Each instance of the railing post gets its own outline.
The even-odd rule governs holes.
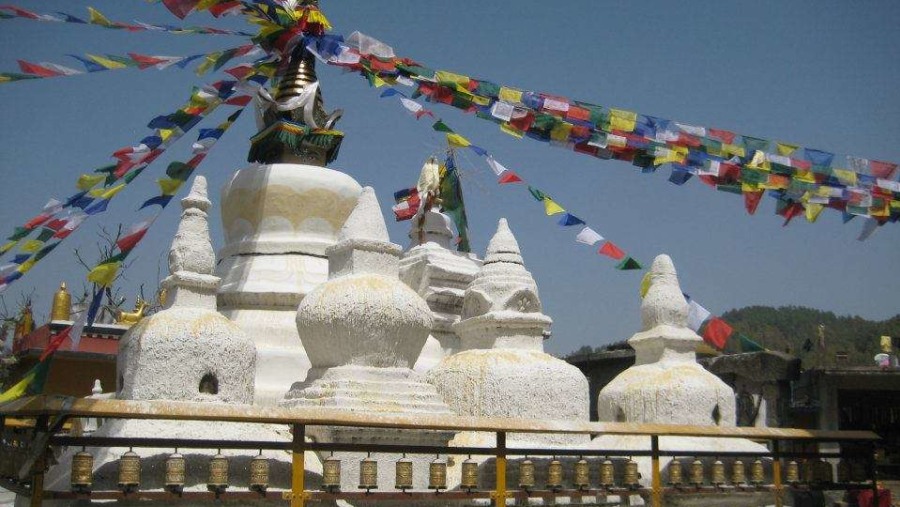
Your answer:
[[[651,467],[651,503],[652,507],[662,507],[662,494],[659,446],[659,439],[658,435],[651,435],[651,456],[652,460]]]
[[[868,458],[867,460],[871,477],[873,496],[873,505],[879,505],[879,496],[877,484],[877,476],[876,453],[875,455],[876,447],[875,443],[871,443],[868,447]]]
[[[774,497],[775,507],[783,507],[783,494],[782,477],[780,457],[779,446],[779,441],[773,439],[772,444],[773,465],[772,465]]]
[[[500,431],[496,433],[496,489],[494,493],[494,507],[503,507],[506,505],[507,491],[507,482],[506,467],[507,463],[506,450],[506,432]]]
[[[35,447],[41,447],[31,449],[30,454],[38,453],[36,458],[32,464],[32,472],[30,507],[41,507],[43,498],[44,480],[44,472],[46,464],[46,449],[38,435],[49,431],[49,418],[46,416],[39,416],[36,422],[35,431],[35,438],[31,441],[36,444]]]
[[[304,507],[306,498],[305,485],[305,425],[299,424],[293,424],[292,456],[291,507]]]

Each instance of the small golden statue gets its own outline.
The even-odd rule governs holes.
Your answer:
[[[140,297],[138,297],[135,303],[134,311],[130,312],[119,310],[116,313],[116,320],[117,324],[132,326],[141,320],[144,316],[145,311],[149,308],[149,303],[145,301]]]

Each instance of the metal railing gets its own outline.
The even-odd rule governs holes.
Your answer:
[[[783,506],[786,484],[797,489],[876,489],[873,447],[880,437],[869,431],[822,431],[799,429],[612,423],[471,417],[376,415],[329,409],[294,409],[202,403],[115,400],[37,396],[0,405],[5,462],[0,467],[0,486],[30,498],[32,507],[39,507],[43,499],[81,499],[104,500],[130,498],[171,502],[228,499],[290,501],[291,507],[304,507],[309,500],[436,500],[441,501],[491,498],[494,505],[505,505],[507,499],[642,495],[652,506],[662,506],[665,495],[694,494],[727,494],[732,491],[772,493],[774,505]],[[279,450],[291,452],[291,488],[274,492],[257,476],[249,491],[231,491],[211,477],[206,491],[143,491],[121,480],[119,490],[92,491],[90,466],[77,472],[74,458],[71,491],[45,490],[44,475],[52,456],[51,449],[66,447]],[[439,455],[479,455],[493,458],[495,484],[489,489],[481,489],[469,482],[460,487],[446,492],[447,463],[437,460],[428,480],[435,491],[421,490],[378,491],[374,484],[359,484],[364,491],[339,491],[332,482],[321,490],[312,490],[306,486],[305,451]],[[70,434],[64,431],[65,423],[80,418],[223,422],[276,425],[291,429],[292,439],[262,441],[145,437],[137,438]],[[495,445],[480,447],[308,441],[306,428],[319,426],[376,429],[494,433]],[[641,436],[649,438],[649,449],[602,449],[565,446],[525,448],[507,446],[508,434],[567,434]],[[768,452],[731,452],[669,451],[659,448],[662,437],[744,438],[768,443]],[[526,457],[552,458],[561,467],[560,455],[577,459],[575,484],[568,488],[559,480],[548,481],[544,488],[537,488],[533,478],[534,463]],[[675,456],[693,458],[687,478],[681,481],[670,468],[667,486],[663,484],[660,458]],[[726,479],[722,459],[753,458],[751,475],[743,483],[734,469],[737,484]],[[514,487],[509,484],[508,459],[523,456],[530,462],[531,479]],[[635,457],[650,457],[651,467],[650,487],[643,487],[637,482]],[[811,451],[791,447],[823,443],[840,443],[840,450]],[[626,476],[616,484],[603,475],[611,473],[614,458]],[[602,458],[599,484],[592,480],[591,463],[585,458]],[[715,458],[712,484],[707,484],[702,458]],[[826,458],[840,458],[837,481]],[[762,460],[771,461],[764,476],[771,477],[771,484],[761,474]],[[253,475],[269,468],[262,460]],[[180,465],[183,485],[184,460]],[[796,460],[805,458],[802,468]]]

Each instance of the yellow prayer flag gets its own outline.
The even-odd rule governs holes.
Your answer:
[[[610,128],[613,130],[618,130],[626,132],[632,132],[635,128],[637,117],[637,113],[624,110],[614,109],[610,109]]]
[[[815,174],[810,170],[805,170],[797,169],[793,177],[794,180],[805,183],[816,183]]]
[[[815,222],[823,210],[825,206],[821,204],[807,203],[805,206],[805,215],[808,222],[813,223]]]
[[[549,197],[544,197],[543,201],[546,215],[551,216],[556,214],[565,212],[565,209],[563,208]]]
[[[870,215],[873,217],[886,217],[890,216],[890,207],[886,204],[881,207],[874,207],[870,208]]]
[[[467,76],[445,71],[440,70],[435,72],[435,80],[442,84],[451,83],[465,86],[472,80]]]
[[[103,199],[110,199],[126,187],[126,183],[122,183],[118,185],[110,188],[106,190],[99,196]]]
[[[21,251],[27,253],[32,253],[36,252],[43,246],[44,242],[36,239],[32,239],[25,242],[21,247]]]
[[[454,133],[447,133],[446,136],[449,144],[454,147],[464,148],[470,146],[471,143],[466,139],[458,134]]]
[[[371,81],[372,85],[376,88],[380,88],[386,84],[385,80],[376,74],[372,73],[371,76]]]
[[[763,151],[756,150],[748,166],[749,167],[754,169],[763,170],[767,171],[770,170],[770,166]]]
[[[651,272],[647,271],[642,278],[640,286],[640,296],[642,300],[645,297],[652,283],[651,276]]]
[[[162,141],[164,142],[168,140],[174,133],[174,129],[159,129],[159,135]]]
[[[761,191],[761,186],[755,183],[741,182],[741,191],[744,193],[752,193]]]
[[[476,104],[482,106],[488,106],[490,105],[492,101],[490,98],[477,95],[472,95],[471,100]]]
[[[103,287],[107,287],[111,286],[117,275],[121,262],[114,262],[101,264],[92,269],[87,276],[88,280]]]
[[[572,129],[572,125],[567,123],[558,123],[552,128],[550,135],[551,139],[557,141],[567,141]]]
[[[677,146],[670,148],[661,148],[657,149],[653,164],[657,166],[668,163],[683,163],[687,154],[688,150],[686,147]]]
[[[37,262],[37,260],[33,258],[30,258],[18,267],[17,271],[23,274],[31,270]]]
[[[778,154],[782,156],[789,156],[795,151],[799,148],[799,146],[780,142],[776,142],[776,146]]]
[[[842,184],[850,186],[856,186],[857,182],[857,173],[853,171],[842,169],[833,169],[834,174]]]
[[[78,189],[83,191],[88,190],[92,188],[106,179],[106,176],[98,174],[96,175],[87,174],[83,174],[79,177],[76,185]]]
[[[184,182],[180,180],[169,178],[162,178],[157,180],[160,187],[163,195],[168,196],[174,195],[178,190]]]
[[[521,103],[522,93],[521,91],[510,88],[505,87],[501,87],[498,94],[498,98],[503,101],[513,103]]]
[[[213,67],[217,59],[223,55],[223,52],[216,52],[207,55],[203,62],[199,65],[195,71],[196,75],[200,76],[204,75],[207,71]]]
[[[86,55],[88,59],[108,69],[117,69],[126,68],[127,65],[117,61],[107,58],[101,56],[88,54]]]
[[[0,394],[0,403],[4,403],[15,400],[23,396],[26,392],[28,387],[35,378],[35,370],[33,370],[27,374],[17,383],[4,392]]]
[[[900,209],[900,200],[891,200],[889,205],[891,208],[895,208]]]
[[[7,82],[12,80],[10,77],[2,75],[0,75],[0,82]]]
[[[734,145],[734,144],[723,143],[722,147],[722,151],[727,155],[731,155],[735,156],[744,157],[746,154],[745,150],[743,146]]]
[[[506,124],[501,124],[500,129],[507,134],[520,139],[524,137],[524,132]]]
[[[306,12],[308,12],[308,21],[313,23],[317,23],[321,24],[323,28],[327,31],[333,29],[329,21],[321,11],[311,9]]]
[[[89,20],[90,24],[95,24],[103,26],[113,26],[111,22],[101,13],[92,7],[88,7],[90,17]]]
[[[0,255],[4,254],[13,248],[18,242],[19,241],[12,240],[14,241],[9,241],[1,246],[0,247]]]

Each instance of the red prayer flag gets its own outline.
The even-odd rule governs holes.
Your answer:
[[[121,252],[125,252],[129,251],[143,238],[146,233],[148,229],[145,228],[134,233],[123,237],[119,239],[116,243]]]
[[[62,75],[62,73],[37,64],[32,63],[22,60],[17,60],[19,66],[23,73],[44,77],[53,77]]]
[[[41,214],[34,217],[24,224],[24,228],[30,230],[34,229],[45,222],[51,218],[50,215],[45,214]]]
[[[163,4],[174,14],[180,19],[184,19],[196,6],[199,2],[199,0],[163,0]]]
[[[625,252],[623,251],[613,243],[611,241],[607,241],[599,248],[598,253],[612,258],[618,260],[622,259],[625,255]]]
[[[169,60],[154,57],[152,56],[142,55],[134,53],[128,53],[129,57],[131,57],[134,61],[138,63],[138,67],[142,70],[156,65],[162,63],[166,62]]]
[[[736,134],[728,131],[709,128],[707,131],[709,136],[713,138],[717,139],[729,144],[732,144]]]
[[[43,362],[47,357],[60,348],[63,343],[69,336],[73,326],[69,326],[51,339],[42,353],[39,358],[39,362]]]
[[[498,180],[498,184],[504,184],[511,183],[522,182],[521,178],[517,174],[510,170],[505,170],[500,176]]]
[[[713,317],[708,320],[704,329],[703,330],[703,337],[704,341],[718,349],[723,349],[728,340],[733,333],[733,328],[723,320],[717,317]]]
[[[252,99],[252,97],[248,95],[240,95],[226,100],[225,104],[229,105],[238,106],[242,107],[247,105]]]
[[[756,211],[763,195],[764,191],[758,191],[754,192],[743,192],[745,207],[747,211],[752,216]]]
[[[896,163],[891,163],[871,160],[869,163],[871,175],[877,178],[886,179],[891,179],[898,166]]]

